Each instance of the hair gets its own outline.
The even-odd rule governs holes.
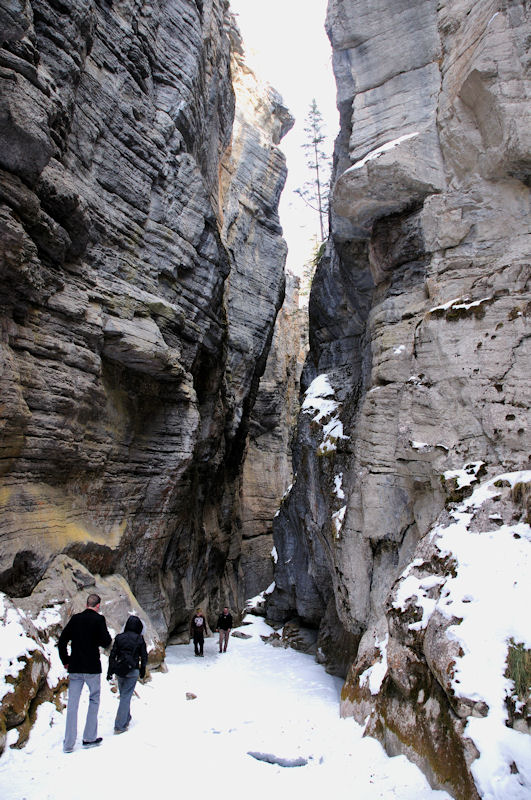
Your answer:
[[[94,608],[101,603],[101,597],[97,594],[93,593],[89,595],[87,599],[86,604],[88,608]]]

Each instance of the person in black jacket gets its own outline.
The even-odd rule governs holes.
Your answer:
[[[101,598],[96,594],[89,594],[85,610],[72,616],[59,637],[58,646],[60,659],[69,672],[69,680],[66,723],[63,751],[69,753],[73,751],[77,736],[77,717],[80,698],[85,682],[89,689],[89,703],[83,737],[84,747],[99,745],[103,739],[97,736],[98,713],[100,698],[101,665],[99,647],[109,647],[112,640],[106,625],[105,618],[99,613]],[[70,654],[67,646],[70,642]]]
[[[233,624],[232,616],[229,612],[228,607],[224,607],[223,612],[219,615],[217,623],[216,630],[219,631],[219,652],[226,652],[230,634]]]
[[[131,615],[126,622],[123,633],[117,635],[110,654],[107,679],[111,679],[113,674],[117,675],[120,694],[120,700],[114,724],[115,735],[126,731],[131,720],[130,707],[131,700],[135,687],[138,678],[144,679],[147,661],[147,648],[142,634],[143,623],[137,616]]]

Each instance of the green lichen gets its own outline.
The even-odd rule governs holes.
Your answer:
[[[524,702],[528,700],[531,692],[531,650],[525,648],[524,643],[516,643],[512,639],[508,647],[506,677],[513,681],[517,697]]]
[[[385,695],[378,698],[378,712],[380,724],[374,727],[374,734],[385,744],[387,728],[402,745],[405,753],[413,751],[426,766],[426,770],[431,772],[438,787],[447,789],[456,800],[479,800],[476,788],[465,759],[462,741],[456,729],[460,722],[451,709],[442,691],[426,672],[421,684],[416,685],[415,690],[416,695],[422,688],[425,698],[430,697],[432,703],[413,706],[413,698],[404,698],[392,681],[387,681]],[[429,718],[426,709],[433,708],[433,700],[438,708],[437,719]],[[414,710],[414,724],[408,724],[407,720],[411,718],[412,706]]]

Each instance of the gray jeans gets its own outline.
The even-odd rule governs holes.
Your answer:
[[[89,702],[83,737],[83,741],[94,741],[97,737],[98,714],[100,698],[100,674],[84,673],[69,673],[69,680],[66,723],[65,735],[63,745],[63,750],[70,750],[74,747],[77,736],[77,720],[79,703],[83,687],[86,682],[89,689]]]
[[[221,652],[222,650],[226,651],[228,645],[230,630],[225,630],[219,629],[219,651]]]
[[[120,694],[120,699],[114,725],[115,731],[125,731],[131,719],[130,710],[130,704],[131,700],[139,674],[139,669],[133,669],[124,677],[118,676],[118,683]]]

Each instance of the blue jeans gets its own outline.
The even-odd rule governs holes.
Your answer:
[[[89,703],[83,737],[83,741],[94,741],[97,737],[97,720],[100,698],[100,674],[84,673],[69,673],[69,679],[66,726],[63,749],[67,751],[72,750],[75,744],[77,736],[77,720],[79,703],[83,687],[86,682],[89,689]]]
[[[115,731],[125,731],[131,719],[130,710],[130,704],[131,700],[139,674],[139,669],[133,669],[124,677],[117,676],[120,695],[120,699],[114,725]]]

